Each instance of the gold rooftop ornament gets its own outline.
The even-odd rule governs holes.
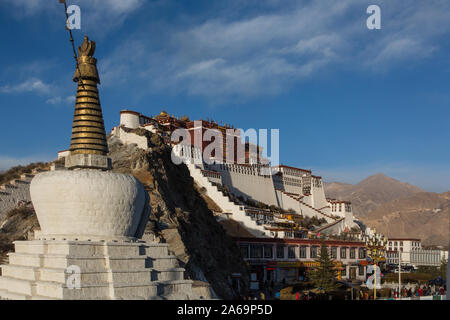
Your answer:
[[[106,170],[111,168],[110,161],[107,157],[108,149],[101,106],[97,86],[100,82],[97,67],[97,60],[93,57],[96,47],[95,41],[90,41],[86,35],[84,41],[78,49],[77,67],[73,79],[73,81],[78,83],[74,116],[73,121],[70,151],[70,155],[66,160],[66,165],[69,169],[84,168],[93,168]]]

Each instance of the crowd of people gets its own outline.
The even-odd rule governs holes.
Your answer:
[[[445,295],[446,290],[445,286],[427,285],[423,285],[422,287],[418,285],[416,287],[407,289],[404,287],[400,290],[400,294],[398,288],[396,289],[391,289],[390,291],[389,298],[399,298],[397,297],[405,298],[409,297],[410,298],[425,296]]]

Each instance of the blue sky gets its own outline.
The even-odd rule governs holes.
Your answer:
[[[381,172],[429,191],[442,192],[450,189],[450,98],[449,87],[450,65],[450,1],[423,1],[394,0],[386,1],[343,0],[339,1],[241,0],[218,1],[68,0],[81,7],[81,30],[73,31],[78,45],[86,32],[96,43],[101,81],[100,92],[107,131],[118,124],[120,110],[128,107],[151,116],[164,109],[175,115],[188,115],[193,119],[210,118],[244,128],[280,128],[280,161],[285,164],[311,169],[328,181],[357,182],[369,175]],[[55,158],[56,152],[69,147],[76,85],[72,81],[74,66],[68,35],[65,30],[62,5],[56,0],[1,0],[0,5],[0,34],[2,41],[0,56],[0,170],[18,164]],[[372,3],[381,7],[382,30],[368,30],[366,9]]]

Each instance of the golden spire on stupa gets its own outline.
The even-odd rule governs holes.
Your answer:
[[[70,155],[83,154],[93,154],[106,156],[108,150],[102,112],[97,85],[100,81],[96,64],[98,60],[93,57],[95,51],[96,45],[94,41],[90,41],[86,35],[84,41],[78,49],[78,65],[74,76],[73,81],[78,83],[76,98],[75,111],[73,121],[70,151]]]

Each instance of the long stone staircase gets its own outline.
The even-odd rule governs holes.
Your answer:
[[[213,199],[213,200],[221,209],[225,213],[231,214],[231,219],[240,222],[245,226],[247,230],[255,236],[260,237],[270,237],[270,231],[265,229],[264,226],[257,223],[256,219],[252,219],[245,211],[245,207],[237,205],[231,201],[228,197],[223,195],[216,186],[211,183],[203,174],[201,169],[194,164],[186,163],[192,177],[198,185],[205,188],[208,196]]]
[[[301,200],[304,197],[282,191],[285,195],[296,201],[300,204],[300,208],[302,209],[306,209],[306,211],[312,211],[314,216],[316,216],[319,218],[325,218],[325,221],[326,219],[328,223],[333,223],[337,221],[337,218],[334,217],[321,211],[321,210],[317,209],[312,206]]]
[[[47,240],[15,241],[15,252],[9,254],[9,265],[1,265],[2,273],[0,280],[0,299],[31,300],[63,299],[67,300],[106,299],[143,299],[147,300],[178,299],[196,299],[192,292],[192,280],[184,280],[184,269],[177,266],[177,257],[168,254],[168,245],[155,243],[68,241]]]

